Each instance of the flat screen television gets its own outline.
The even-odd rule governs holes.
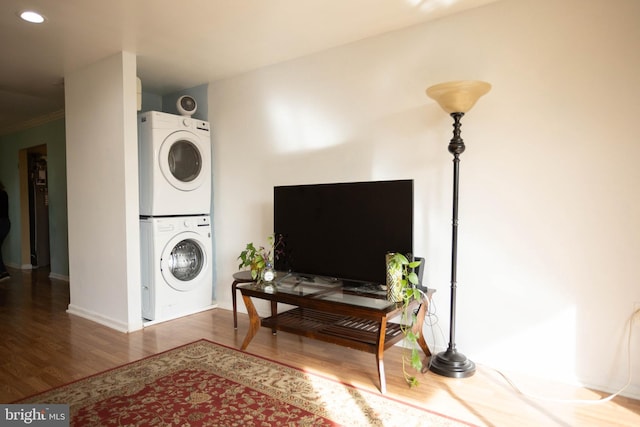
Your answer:
[[[306,276],[321,276],[343,280],[351,285],[366,284],[385,284],[386,278],[385,255],[389,252],[413,253],[413,180],[380,181],[280,186],[274,187],[274,234],[282,239],[275,261],[275,269]]]

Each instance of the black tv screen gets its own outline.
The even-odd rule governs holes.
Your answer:
[[[413,180],[381,181],[282,186],[274,186],[274,234],[283,239],[275,261],[276,270],[311,276],[322,276],[360,283],[384,284],[386,280],[385,255],[389,252],[413,253]]]

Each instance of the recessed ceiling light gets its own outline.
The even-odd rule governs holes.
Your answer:
[[[30,10],[26,10],[19,13],[20,18],[28,22],[35,23],[40,24],[38,23],[42,23],[45,21],[45,17],[42,15],[34,11]]]

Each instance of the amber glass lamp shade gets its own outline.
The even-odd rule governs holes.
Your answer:
[[[426,89],[426,93],[429,97],[437,101],[441,108],[449,114],[457,112],[466,113],[473,107],[479,98],[489,92],[491,85],[487,82],[471,80],[455,81],[437,84]]]

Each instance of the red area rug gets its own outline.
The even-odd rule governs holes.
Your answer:
[[[208,341],[201,340],[75,382],[25,399],[17,403],[70,404],[71,426],[261,426],[404,426],[464,426],[469,424],[370,392],[353,387]]]

